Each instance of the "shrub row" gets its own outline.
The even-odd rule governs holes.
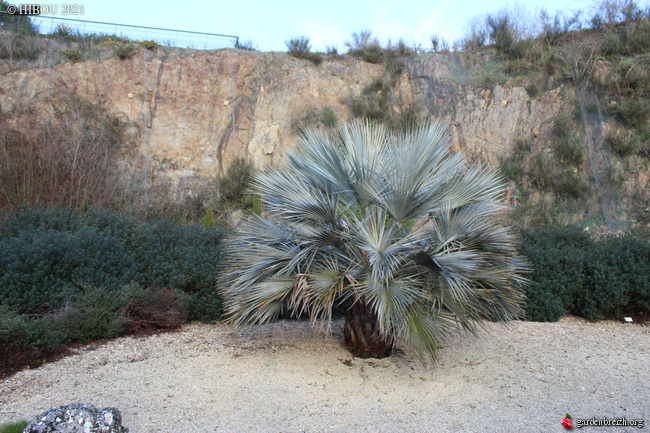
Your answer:
[[[7,217],[0,227],[0,302],[21,314],[40,314],[61,308],[87,286],[94,286],[116,291],[132,282],[147,287],[166,287],[179,290],[190,296],[189,319],[210,320],[219,316],[219,308],[208,314],[192,306],[208,299],[214,304],[214,286],[219,258],[219,245],[225,231],[219,229],[203,230],[201,225],[179,224],[166,219],[143,224],[109,210],[91,210],[80,216],[68,210],[36,207],[22,209]]]
[[[528,321],[555,321],[565,314],[571,314],[591,320],[629,316],[645,319],[650,309],[650,242],[634,237],[611,238],[598,242],[593,241],[588,234],[576,228],[532,228],[523,232],[522,252],[529,260],[533,269],[529,284],[526,288],[527,301],[526,308]]]
[[[0,356],[3,369],[50,354],[66,343],[85,343],[100,339],[112,338],[125,333],[137,333],[180,326],[186,319],[208,321],[219,319],[221,312],[221,301],[215,289],[220,245],[224,232],[219,228],[204,229],[199,225],[180,224],[165,220],[141,224],[134,220],[106,210],[91,210],[81,216],[68,209],[22,208],[6,218],[0,226]]]
[[[84,343],[113,338],[126,334],[144,334],[164,329],[174,329],[186,322],[187,296],[177,289],[154,289],[132,284],[124,287],[117,293],[102,287],[88,286],[72,301],[61,308],[44,315],[30,315],[20,314],[6,305],[0,305],[0,378],[26,365],[37,365],[50,355],[58,353],[68,343]]]

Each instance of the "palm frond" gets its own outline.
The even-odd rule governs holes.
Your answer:
[[[306,219],[332,223],[336,222],[338,213],[338,197],[333,194],[329,194],[317,188],[310,184],[304,173],[288,171],[279,171],[273,167],[255,177],[253,186],[262,197],[263,203],[269,212],[275,214],[281,214],[283,219],[287,221],[302,221]]]
[[[404,316],[396,333],[402,341],[415,348],[420,355],[428,358],[434,362],[437,358],[438,351],[445,339],[456,327],[456,319],[451,313],[444,311],[433,311],[420,307],[412,309]]]

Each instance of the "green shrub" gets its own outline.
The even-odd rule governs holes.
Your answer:
[[[321,112],[320,120],[323,125],[327,127],[331,128],[335,127],[338,123],[338,118],[335,112],[329,107],[324,107]]]
[[[513,45],[516,40],[515,29],[510,15],[506,12],[503,12],[497,15],[488,15],[486,18],[486,23],[489,34],[490,41],[493,43],[497,50],[499,52],[505,55],[509,55],[513,54]]]
[[[475,80],[475,83],[477,87],[488,90],[493,90],[498,82],[497,77],[490,72],[481,70],[472,74]]]
[[[584,161],[584,153],[582,148],[575,138],[571,137],[565,137],[567,138],[556,139],[553,146],[554,155],[562,164],[574,167],[581,167]]]
[[[224,234],[222,229],[203,230],[201,225],[178,224],[168,220],[161,220],[153,223],[140,225],[134,236],[133,247],[137,261],[141,268],[143,285],[150,287],[167,287],[183,291],[189,295],[188,306],[188,319],[193,320],[217,320],[221,313],[221,303],[215,288],[219,262],[219,247]]]
[[[93,228],[103,235],[115,238],[127,245],[132,237],[134,232],[140,225],[135,219],[111,210],[90,208],[79,219],[80,226]]]
[[[6,352],[28,350],[34,355],[39,356],[56,350],[65,340],[65,335],[52,327],[50,318],[32,317],[21,315],[4,305],[0,305],[0,349]],[[7,360],[12,356],[3,357],[0,358]]]
[[[521,252],[529,259],[533,269],[530,285],[526,288],[527,302],[526,309],[528,319],[536,321],[555,321],[567,313],[593,320],[605,318],[620,318],[624,316],[643,317],[650,312],[650,242],[632,237],[613,238],[595,242],[581,229],[555,227],[523,231]]]
[[[191,294],[187,300],[187,316],[189,320],[194,320],[204,322],[213,322],[221,318],[223,309],[223,305],[221,296],[214,287],[205,287]]]
[[[29,233],[33,232],[50,230],[65,231],[76,230],[79,226],[80,222],[77,214],[73,213],[70,208],[47,208],[41,205],[31,207],[24,206],[11,213],[5,219],[1,221],[0,230],[1,237],[18,237],[25,232]]]
[[[310,54],[307,58],[307,60],[311,61],[313,64],[317,66],[321,64],[324,58],[322,54],[320,53],[310,53]]]
[[[542,25],[542,32],[540,36],[548,45],[554,45],[561,41],[562,37],[571,31],[579,30],[580,24],[580,11],[576,11],[572,16],[567,16],[561,11],[557,11],[552,20],[546,11],[542,10],[540,18]]]
[[[301,117],[292,119],[291,124],[291,129],[294,134],[297,135],[303,134],[305,130],[310,127],[316,127],[320,125],[321,119],[320,113],[317,109],[313,108],[302,111],[303,115]]]
[[[606,143],[612,151],[621,156],[629,156],[634,154],[643,146],[638,136],[631,131],[618,130],[609,131],[604,139]]]
[[[469,23],[469,27],[468,34],[460,42],[463,51],[470,53],[482,50],[485,46],[488,40],[488,29],[487,29],[483,19],[475,16]]]
[[[411,130],[419,124],[421,120],[419,108],[416,104],[411,104],[401,110],[401,112],[397,115],[392,116],[385,122],[388,128],[394,131],[406,131]]]
[[[589,188],[589,183],[578,173],[569,172],[562,175],[556,186],[558,193],[563,197],[567,197],[576,199],[585,195]]]
[[[131,58],[135,53],[136,49],[134,45],[130,43],[120,43],[115,46],[114,53],[120,60],[125,60]]]
[[[351,114],[353,118],[362,118],[366,117],[366,105],[365,101],[361,98],[351,98],[350,102],[349,102]]]
[[[140,334],[163,329],[174,329],[185,323],[187,316],[187,295],[177,290],[144,288],[134,283],[115,290],[109,290],[103,287],[85,286],[82,292],[71,298],[65,306],[41,317],[32,317],[19,314],[5,305],[0,305],[0,352],[1,358],[0,371],[6,371],[24,364],[29,364],[55,352],[65,343],[88,343],[93,341],[114,338],[120,335],[132,333]]]
[[[351,98],[349,102],[352,117],[357,118],[363,118],[382,122],[388,118],[389,114],[389,102],[390,88],[381,78],[377,78],[372,81],[363,89],[362,94],[358,97]]]
[[[525,289],[527,298],[526,305],[527,319],[534,321],[556,321],[563,315],[572,310],[572,302],[578,292],[585,285],[585,249],[593,244],[591,240],[587,234],[578,229],[546,228],[531,229],[522,232],[522,252],[529,260],[533,269],[529,284]]]
[[[0,237],[0,295],[2,303],[11,307],[24,314],[36,314],[63,307],[69,299],[80,293],[82,285],[89,284],[100,285],[114,290],[132,281],[138,281],[140,277],[134,255],[116,238],[102,234],[92,227],[82,227],[77,230],[68,232],[49,229],[23,232],[17,237]]]
[[[20,421],[13,423],[0,425],[0,433],[22,433],[25,428],[29,423],[28,421],[22,420],[24,421]]]
[[[113,53],[121,60],[125,60],[130,58],[134,55],[136,50],[136,46],[134,42],[127,38],[115,36],[111,36],[105,41],[100,44],[107,46],[113,49]]]
[[[102,287],[90,286],[84,286],[82,292],[73,298],[70,303],[54,313],[54,321],[56,328],[66,336],[68,341],[82,344],[102,339],[110,339],[119,336],[123,331],[127,322],[126,318],[119,314],[121,304],[118,290],[110,290]]]
[[[232,206],[246,208],[250,207],[250,197],[246,192],[254,169],[254,165],[251,161],[241,157],[237,157],[232,159],[225,172],[220,175],[217,179],[217,184],[219,192],[219,199],[223,202]]]
[[[591,320],[607,318],[615,318],[620,319],[624,316],[642,317],[650,311],[650,242],[632,237],[611,238],[595,245],[586,263],[587,283],[583,290],[575,300],[575,309],[581,316]]]
[[[143,40],[145,41],[140,41],[137,43],[139,47],[140,46],[152,51],[156,51],[158,49],[159,45],[157,41],[153,40]]]
[[[85,227],[95,229],[98,233],[110,237],[115,237],[126,243],[132,236],[138,224],[136,220],[111,210],[91,208],[82,215],[74,212],[69,208],[62,208],[58,207],[48,208],[41,205],[31,207],[23,207],[15,211],[2,220],[0,226],[0,236],[7,237],[19,237],[31,233],[36,233],[50,230],[64,232],[72,232],[77,231]]]
[[[388,87],[381,78],[376,78],[369,83],[369,84],[365,86],[362,92],[365,95],[376,93],[386,92],[390,89]]]
[[[10,306],[20,313],[35,314],[62,308],[70,298],[80,293],[84,285],[96,285],[116,290],[123,285],[141,279],[140,272],[133,252],[129,251],[128,241],[132,236],[136,223],[111,211],[91,210],[82,217],[67,209],[35,207],[20,209],[5,219],[0,228],[0,295],[2,304]]]
[[[67,60],[73,62],[71,63],[76,63],[81,62],[81,54],[80,50],[76,49],[64,49],[62,52],[63,55]]]
[[[623,125],[635,128],[643,128],[647,126],[647,122],[650,115],[650,104],[642,98],[630,98],[626,99],[623,99],[620,103],[608,106],[608,112]]]
[[[554,119],[553,128],[552,132],[555,137],[560,138],[565,138],[570,136],[572,131],[573,125],[569,121],[569,119],[565,116],[559,116]]]
[[[189,295],[189,318],[199,319],[193,312],[205,298],[210,306],[200,316],[212,321],[220,315],[220,304],[214,287],[219,259],[220,242],[224,235],[223,229],[202,230],[201,225],[180,224],[167,220],[141,224],[110,211],[92,210],[81,216],[64,209],[48,209],[37,207],[21,209],[5,219],[0,227],[0,302],[21,314],[42,314],[67,308],[83,297],[87,286],[101,287],[109,292],[118,293],[124,286],[134,283],[150,287],[166,287],[182,291]]]
[[[567,314],[567,310],[562,305],[560,295],[546,290],[546,285],[536,283],[525,289],[526,299],[526,306],[525,308],[527,320],[531,321],[548,322],[558,321],[561,317]]]
[[[145,285],[151,287],[169,287],[181,290],[191,295],[213,290],[218,268],[220,243],[225,234],[222,228],[216,228],[209,230],[203,230],[201,224],[179,224],[169,220],[162,220],[139,226],[134,236],[134,243],[132,247],[140,267]]]
[[[623,48],[623,44],[619,35],[615,30],[610,30],[603,33],[601,37],[601,47],[603,54],[608,55],[616,54],[620,54]]]
[[[208,208],[202,222],[203,229],[210,229],[215,227],[216,223],[214,217],[214,213],[211,207],[209,208]]]
[[[647,92],[650,88],[650,63],[648,60],[639,62],[638,57],[632,57],[622,60],[617,69],[617,73],[614,78],[605,83],[602,83],[602,87],[604,87],[612,92],[618,92],[626,96],[634,98]]]
[[[353,118],[367,119],[384,124],[389,130],[396,131],[405,131],[417,124],[420,119],[420,107],[416,104],[403,105],[396,102],[392,105],[394,100],[393,96],[392,81],[390,73],[388,76],[378,77],[372,80],[369,84],[365,86],[360,96],[351,98],[347,101]],[[388,59],[392,55],[387,55]]]
[[[141,224],[110,211],[91,210],[81,216],[67,209],[50,209],[36,207],[21,209],[7,216],[0,225],[0,375],[7,374],[24,365],[35,365],[45,357],[56,352],[65,343],[86,343],[130,333],[143,333],[178,327],[187,320],[215,321],[222,312],[221,298],[215,287],[218,271],[220,242],[224,234],[222,229],[215,227],[205,231],[199,224],[187,225],[165,220]]]
[[[14,32],[20,34],[29,34],[33,35],[38,34],[38,26],[34,24],[29,15],[15,14],[10,14],[7,12],[7,8],[10,3],[3,0],[0,3],[0,12],[2,12],[2,19],[0,27],[4,30]]]
[[[35,365],[47,355],[58,349],[65,342],[66,336],[53,326],[51,320],[44,318],[30,317],[18,314],[7,306],[0,304],[0,374],[11,372],[25,365]]]

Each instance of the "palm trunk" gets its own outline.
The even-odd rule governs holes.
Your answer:
[[[351,352],[353,356],[363,358],[384,358],[390,355],[393,349],[393,338],[381,335],[376,315],[372,308],[360,300],[357,300],[348,310],[345,315],[344,334],[344,346]]]

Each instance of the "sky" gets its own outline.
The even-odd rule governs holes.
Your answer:
[[[410,45],[419,44],[426,49],[431,48],[430,35],[437,34],[451,43],[466,34],[471,19],[506,9],[512,11],[523,10],[534,21],[542,8],[553,13],[558,10],[590,10],[598,0],[520,0],[516,2],[505,0],[457,0],[453,1],[419,0],[329,0],[325,1],[267,0],[216,0],[210,1],[192,0],[185,2],[162,0],[157,1],[119,0],[79,0],[77,4],[83,7],[83,14],[67,17],[84,20],[239,36],[241,42],[251,41],[253,46],[260,51],[286,51],[286,40],[306,35],[310,40],[313,51],[323,51],[330,46],[337,47],[339,52],[346,52],[345,42],[351,40],[352,33],[369,29],[383,44],[389,39],[394,42],[401,38]],[[57,17],[61,17],[61,4],[59,6]],[[33,3],[47,3],[42,0]],[[647,1],[638,2],[647,5]]]

